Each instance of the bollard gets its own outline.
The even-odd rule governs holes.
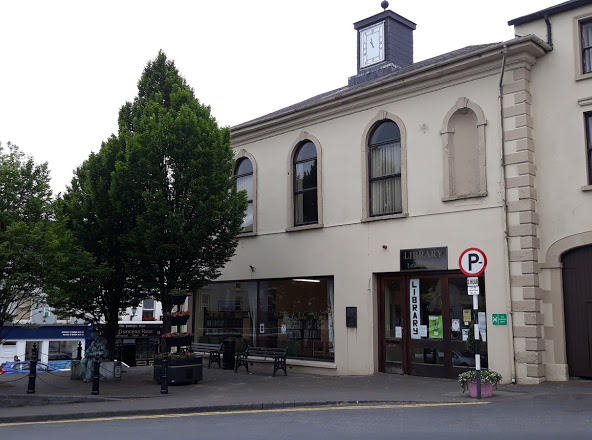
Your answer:
[[[80,341],[78,342],[77,353],[77,360],[81,360],[82,358],[82,345]]]
[[[161,374],[160,379],[161,385],[161,389],[160,393],[163,394],[168,394],[168,380],[167,376],[168,364],[168,359],[165,357],[163,357],[162,362]]]
[[[32,350],[32,359],[30,362],[29,371],[29,379],[27,391],[28,394],[32,394],[35,393],[36,367],[37,369],[37,358],[38,354],[37,349],[37,344],[34,342]]]
[[[93,366],[93,374],[92,381],[93,379],[92,390],[92,395],[98,395],[99,393],[100,363],[100,358],[98,352],[95,356],[95,360]]]

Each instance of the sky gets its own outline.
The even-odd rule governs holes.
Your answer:
[[[0,0],[0,143],[12,142],[38,163],[48,162],[54,194],[65,191],[76,169],[117,130],[118,109],[137,95],[137,83],[147,62],[154,59],[160,49],[173,60],[201,103],[209,106],[219,125],[231,127],[347,84],[347,78],[356,74],[357,38],[353,23],[382,12],[379,0],[159,0]],[[392,0],[389,9],[415,23],[414,40],[414,61],[419,61],[470,45],[498,42],[513,38],[513,28],[506,24],[510,20],[558,4],[564,0],[507,0],[487,1],[465,0]]]

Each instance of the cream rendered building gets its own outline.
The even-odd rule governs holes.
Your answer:
[[[592,19],[592,1],[571,1],[512,21],[517,38],[506,42],[466,48],[413,64],[413,23],[388,10],[354,24],[358,37],[358,74],[350,78],[346,86],[232,128],[232,142],[237,158],[237,185],[249,193],[250,205],[236,254],[217,281],[194,296],[195,327],[201,340],[233,336],[248,344],[288,347],[288,365],[294,370],[343,375],[364,375],[385,372],[453,377],[465,367],[474,367],[474,355],[467,353],[472,299],[467,293],[466,277],[458,268],[462,251],[478,247],[487,257],[487,268],[480,276],[479,319],[483,331],[482,363],[503,374],[504,382],[537,383],[546,380],[567,380],[570,375],[592,375],[591,360],[576,359],[567,349],[583,343],[592,357],[592,293],[571,292],[571,310],[587,310],[588,325],[566,311],[562,263],[566,253],[576,248],[589,253],[574,258],[592,267],[592,189],[587,111],[592,111],[592,81],[587,60],[586,20]],[[592,291],[592,281],[580,266],[576,271]]]

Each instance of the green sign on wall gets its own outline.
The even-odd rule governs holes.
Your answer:
[[[503,325],[503,326],[507,325],[507,314],[492,314],[492,319],[493,325]]]

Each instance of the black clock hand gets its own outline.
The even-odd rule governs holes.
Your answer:
[[[374,47],[373,42],[371,38],[370,43],[372,47],[373,49]]]

